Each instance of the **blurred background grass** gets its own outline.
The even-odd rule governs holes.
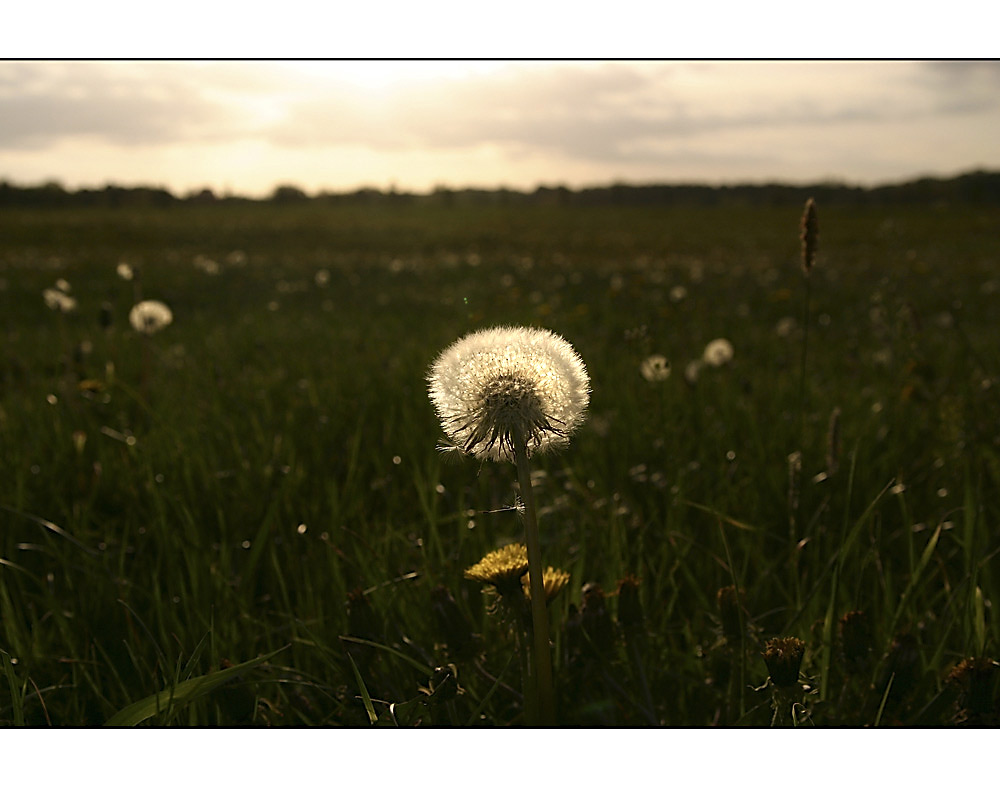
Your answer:
[[[812,281],[806,394],[799,400],[803,281],[798,261],[800,204],[706,206],[482,205],[426,200],[372,205],[344,202],[178,204],[158,209],[5,209],[0,218],[0,441],[0,648],[10,656],[0,688],[0,721],[36,725],[99,725],[130,704],[193,678],[285,649],[209,694],[161,709],[151,724],[368,725],[365,694],[383,724],[506,725],[520,723],[520,682],[510,634],[463,571],[496,546],[521,539],[513,468],[442,455],[424,374],[438,351],[469,330],[496,324],[542,325],[567,337],[587,363],[593,387],[589,420],[562,454],[537,458],[535,478],[545,560],[573,577],[553,604],[560,723],[627,725],[769,724],[762,644],[769,636],[796,636],[806,642],[804,707],[819,725],[944,724],[968,721],[967,687],[948,674],[965,657],[996,657],[998,435],[995,321],[1000,243],[995,208],[972,205],[819,206],[820,250]],[[127,324],[127,311],[140,296],[169,303],[175,322],[154,337],[140,337]],[[685,367],[717,336],[734,344],[733,362],[686,380]],[[619,612],[618,583],[635,576],[645,617],[630,639]],[[868,639],[854,663],[845,656],[840,619],[862,610]],[[79,307],[66,315],[47,310],[40,293],[63,277]],[[743,595],[739,630],[727,632],[718,589],[735,584]],[[653,352],[671,360],[670,378],[648,382],[639,366]],[[132,282],[115,275],[120,261],[136,270]],[[801,471],[790,474],[789,454],[801,450]]]

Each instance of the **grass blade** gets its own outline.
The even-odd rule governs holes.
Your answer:
[[[222,685],[272,658],[286,647],[222,670],[183,681],[175,686],[138,701],[119,711],[106,722],[104,726],[117,727],[132,727],[153,717],[169,705],[175,710],[181,705],[206,695]]]
[[[378,718],[373,706],[369,693],[358,668],[352,656],[348,653],[347,655],[351,665],[356,680],[358,685],[360,694],[371,724],[376,726]]]
[[[398,650],[387,645],[368,640],[346,635],[338,636],[341,641],[349,642],[372,647],[386,652],[403,660],[421,672],[426,676],[432,676],[434,672],[433,668],[419,662]]]
[[[6,651],[0,650],[0,656],[2,656],[3,665],[9,687],[12,704],[13,724],[17,727],[23,727],[25,724],[23,713],[23,692],[17,688],[17,678],[13,668],[13,664],[10,656]]]

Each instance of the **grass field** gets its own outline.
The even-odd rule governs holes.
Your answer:
[[[995,318],[1000,288],[1000,228],[994,208],[970,206],[819,207],[820,244],[807,314],[797,232],[802,206],[705,208],[444,205],[427,201],[401,205],[182,204],[159,210],[64,209],[0,212],[0,657],[0,723],[31,726],[156,725],[519,725],[524,723],[516,632],[464,570],[501,545],[522,540],[514,466],[440,453],[443,435],[427,397],[426,372],[439,351],[470,330],[498,324],[545,326],[571,341],[587,365],[593,389],[587,422],[563,452],[537,457],[533,479],[545,562],[570,572],[570,584],[551,602],[558,723],[565,725],[672,726],[803,724],[825,726],[996,724],[1000,514],[1000,359]],[[804,642],[800,676],[775,686],[761,653],[776,636]],[[138,298],[162,300],[173,310],[173,324],[148,337],[132,330],[126,316]],[[734,345],[730,364],[687,369],[720,336]],[[67,314],[48,309],[41,294],[64,278],[78,306]],[[671,360],[668,379],[648,381],[639,370],[652,353]],[[137,273],[130,282],[115,274],[121,261]]]

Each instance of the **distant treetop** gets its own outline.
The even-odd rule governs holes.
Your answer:
[[[674,204],[719,205],[734,204],[799,205],[810,196],[824,204],[879,205],[885,204],[1000,203],[1000,172],[977,170],[949,178],[924,177],[900,183],[865,187],[830,181],[803,186],[778,183],[721,185],[689,184],[639,184],[615,183],[606,186],[572,189],[562,185],[540,186],[530,192],[506,188],[488,189],[476,188],[458,189],[441,186],[426,194],[400,192],[393,185],[387,192],[368,187],[349,192],[320,192],[312,196],[293,184],[280,184],[265,198],[255,199],[228,194],[219,197],[209,188],[195,190],[180,198],[165,188],[145,186],[125,187],[110,184],[100,189],[66,190],[57,180],[31,186],[15,185],[5,180],[0,182],[0,205],[27,207],[163,207],[185,203],[268,202],[286,204],[312,201],[331,203],[399,203],[428,202],[446,205],[511,203],[569,205],[667,205]]]

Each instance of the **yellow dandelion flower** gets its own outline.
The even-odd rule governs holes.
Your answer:
[[[559,569],[556,569],[550,566],[543,572],[543,579],[546,601],[549,602],[568,584],[570,577],[569,573]],[[531,597],[530,590],[529,576],[525,575],[521,578],[525,597],[530,600]]]
[[[528,571],[529,566],[526,546],[522,544],[511,544],[489,553],[473,566],[465,570],[464,577],[468,579],[475,580],[494,586],[502,593],[511,589],[520,587],[520,580]]]

